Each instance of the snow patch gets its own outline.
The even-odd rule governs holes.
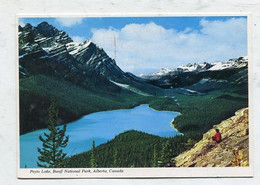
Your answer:
[[[45,47],[47,48],[42,48],[43,50],[49,54],[52,49],[51,47]]]
[[[110,81],[116,85],[118,85],[118,86],[133,92],[140,95],[145,96],[152,96],[150,94],[146,93],[143,92],[138,89],[135,88],[127,84],[124,84],[120,83],[110,80]]]
[[[214,66],[207,70],[211,71],[220,70],[221,70],[225,69],[230,68],[234,65],[234,62],[232,61],[227,62],[229,63],[219,62],[213,64]]]
[[[200,84],[204,84],[210,80],[211,79],[206,78],[202,78],[199,82]]]
[[[47,37],[42,37],[44,38],[40,38],[36,40],[35,41],[35,42],[39,42],[47,39],[45,38]]]
[[[186,89],[188,92],[193,93],[198,93],[198,92],[190,89]]]
[[[24,54],[19,56],[19,59],[23,58],[25,56],[29,54],[27,53]]]
[[[91,41],[87,41],[82,43],[77,44],[79,43],[76,43],[72,42],[74,43],[69,43],[69,45],[66,45],[67,49],[70,50],[72,49],[73,50],[69,52],[69,54],[74,55],[87,48],[91,43]]]

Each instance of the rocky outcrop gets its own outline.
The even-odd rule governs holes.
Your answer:
[[[193,148],[181,154],[174,159],[175,163],[177,167],[219,167],[240,166],[244,167],[249,165],[249,141],[248,118],[248,108],[240,110],[236,112],[235,116],[223,121],[218,125],[213,128],[203,135],[203,139],[195,144]],[[219,143],[212,141],[212,137],[215,133],[215,128],[219,129],[222,135],[222,141]]]

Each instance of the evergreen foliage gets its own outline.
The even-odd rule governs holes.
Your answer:
[[[161,137],[134,130],[130,130],[120,134],[113,139],[104,144],[97,147],[95,151],[96,155],[96,162],[98,163],[98,167],[154,167],[158,166],[158,161],[160,161],[161,155],[161,151],[163,150],[163,146],[166,146],[164,153],[165,159],[165,163],[169,162],[172,157],[175,157],[182,152],[192,147],[186,144],[188,139],[191,138],[195,141],[201,140],[201,135],[193,133],[188,133],[184,136],[180,135],[174,137],[166,138]],[[66,167],[72,168],[85,167],[91,167],[90,159],[93,152],[89,151],[72,156],[67,159]],[[170,151],[166,152],[168,148]]]
[[[219,124],[221,121],[233,116],[236,111],[240,109],[248,106],[248,102],[247,95],[241,96],[231,91],[236,89],[230,89],[230,92],[226,91],[226,92],[213,92],[209,94],[201,96],[190,96],[177,94],[175,95],[179,102],[181,107],[182,111],[181,110],[182,115],[175,118],[174,123],[175,128],[177,128],[180,132],[184,133],[191,132],[196,132],[202,134],[206,132],[211,129],[213,125]],[[227,89],[222,89],[224,91]]]
[[[162,100],[163,98],[151,96],[142,96],[123,89],[116,93],[106,87],[94,89],[90,88],[84,88],[70,82],[58,78],[45,75],[33,75],[27,78],[20,79],[20,93],[19,91],[20,99],[20,134],[24,134],[31,131],[43,128],[46,128],[46,121],[48,118],[48,114],[47,110],[49,105],[49,97],[53,97],[57,99],[56,105],[60,111],[59,118],[59,124],[67,123],[78,119],[84,115],[95,112],[102,111],[120,109],[124,108],[125,109],[132,108],[141,104],[149,104],[150,101],[154,101],[158,99]],[[174,104],[172,100],[169,105]],[[89,87],[91,87],[91,82],[89,82]]]
[[[96,161],[95,157],[96,158],[95,154],[96,156],[95,151],[95,141],[93,140],[92,144],[91,155],[90,164],[92,168],[97,167]]]
[[[155,144],[154,147],[153,160],[152,167],[157,167],[158,165],[158,156],[157,151],[158,153],[157,148],[157,144]]]
[[[114,149],[114,153],[113,157],[114,157],[113,167],[117,167],[118,165],[118,150],[116,149]]]
[[[50,133],[44,133],[45,137],[39,136],[39,138],[42,142],[43,149],[37,148],[40,155],[38,158],[39,162],[37,162],[38,167],[51,168],[59,168],[64,167],[65,163],[65,159],[66,155],[61,148],[62,148],[66,147],[68,142],[69,138],[68,136],[65,136],[66,129],[66,125],[63,126],[63,130],[58,127],[57,126],[58,114],[58,110],[56,106],[56,100],[52,97],[50,106],[48,109],[49,120],[48,121],[48,129]]]
[[[164,145],[163,144],[161,159],[162,165],[164,166],[169,162],[172,157],[172,148],[170,144],[170,142],[168,139]]]

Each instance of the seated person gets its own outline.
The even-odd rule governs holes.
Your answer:
[[[222,142],[221,141],[221,132],[220,134],[219,129],[215,129],[216,131],[215,135],[212,137],[212,140],[217,142],[218,143]]]

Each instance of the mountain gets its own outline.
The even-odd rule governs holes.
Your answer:
[[[241,166],[249,166],[249,145],[248,122],[248,108],[244,108],[236,112],[234,116],[228,119],[223,121],[214,127],[219,129],[222,135],[222,141],[217,144],[213,142],[211,138],[215,133],[215,129],[212,129],[203,135],[203,139],[196,143],[193,148],[185,152],[174,158],[175,163],[177,167],[218,167]]]
[[[116,64],[116,62],[107,55],[104,50],[100,48],[90,41],[86,41],[78,44],[73,42],[71,38],[63,31],[60,31],[46,22],[43,22],[36,27],[27,24],[23,27],[19,27],[19,52],[20,74],[20,78],[31,74],[48,72],[50,74],[61,77],[67,80],[75,81],[82,84],[86,75],[86,73],[104,76],[110,80],[122,82],[127,82],[133,80],[128,74],[123,72]],[[32,64],[33,61],[36,64]]]
[[[159,72],[146,75],[139,76],[144,79],[148,83],[155,85],[162,88],[168,89],[172,88],[185,87],[193,85],[197,83],[203,83],[207,81],[215,81],[222,82],[227,80],[227,78],[231,78],[233,81],[237,82],[242,78],[246,78],[237,75],[238,73],[242,74],[244,70],[246,74],[247,72],[248,61],[247,57],[240,57],[236,59],[231,59],[225,62],[218,62],[210,64],[208,63],[196,64],[198,63],[184,65],[172,70],[167,69],[163,69]],[[231,77],[236,74],[237,79]]]
[[[156,72],[148,74],[143,74],[139,75],[141,78],[150,80],[154,80],[162,78],[164,76],[171,76],[178,75],[182,73],[193,72],[197,73],[207,71],[216,71],[225,69],[229,69],[238,68],[247,67],[248,63],[248,57],[240,57],[236,59],[230,59],[227,61],[222,62],[208,63],[206,62],[198,64],[199,63],[189,63],[186,65],[179,66],[179,67],[175,69],[171,69],[163,68],[158,72]]]

